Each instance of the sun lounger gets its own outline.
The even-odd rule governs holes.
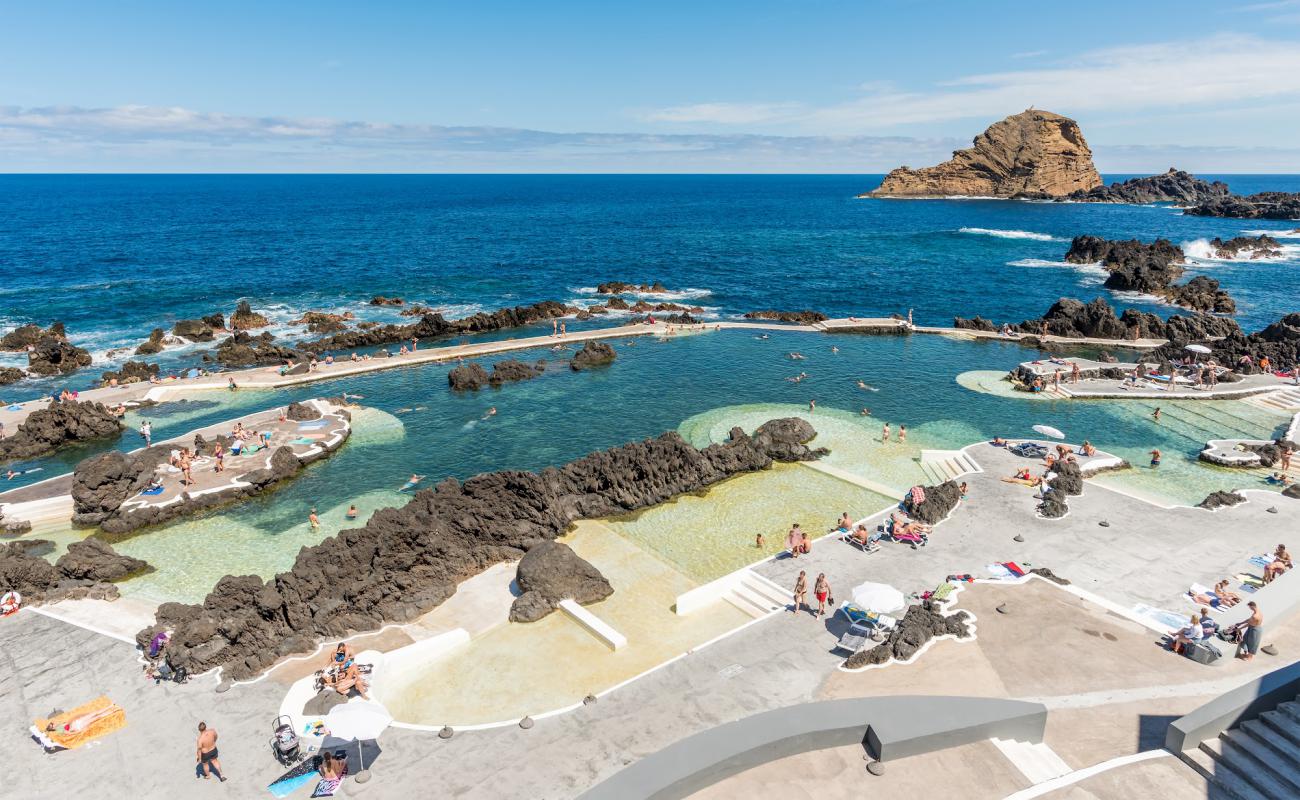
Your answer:
[[[836,645],[836,649],[844,650],[850,653],[856,653],[864,648],[871,639],[875,627],[865,621],[852,623],[847,631],[841,636]]]
[[[77,717],[102,711],[116,705],[106,696],[101,696],[74,709],[56,715],[50,718],[39,718],[33,721],[33,737],[49,751],[64,749],[75,749],[93,740],[113,732],[125,726],[126,722],[125,710],[117,707],[112,714],[99,719],[80,731],[75,732],[65,731],[64,726]],[[48,730],[52,725],[55,730]]]
[[[852,531],[845,531],[839,536],[840,540],[850,544],[865,553],[869,554],[877,552],[880,548],[879,544],[875,541],[868,540],[864,543],[854,536]]]

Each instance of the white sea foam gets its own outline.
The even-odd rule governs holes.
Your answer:
[[[1257,236],[1266,235],[1276,239],[1300,239],[1300,228],[1295,228],[1291,229],[1259,229],[1242,231],[1243,234],[1249,236]]]
[[[1148,294],[1134,291],[1116,290],[1111,292],[1117,300],[1132,303],[1145,303],[1173,307],[1177,305],[1163,298]]]
[[[1219,262],[1277,262],[1288,261],[1300,258],[1300,245],[1294,245],[1284,244],[1280,246],[1281,254],[1276,256],[1255,257],[1256,249],[1245,249],[1238,251],[1237,257],[1227,258],[1216,255],[1208,239],[1202,238],[1185,242],[1180,245],[1184,253],[1190,258],[1198,261]]]
[[[1063,269],[1070,269],[1080,274],[1080,284],[1088,286],[1100,285],[1110,273],[1098,262],[1082,263],[1082,264],[1063,261],[1053,261],[1031,258],[1026,258],[1008,262],[1009,266],[1028,268]]]
[[[1061,238],[1042,233],[1020,230],[1013,230],[991,229],[975,227],[963,227],[959,229],[960,233],[983,235],[1011,239],[1024,239],[1040,241],[1066,241]]]
[[[712,291],[704,288],[685,288],[678,290],[672,290],[660,292],[627,291],[618,293],[619,296],[632,297],[649,301],[661,301],[668,302],[700,298],[712,295]],[[577,293],[585,295],[598,295],[597,287],[577,287],[571,290]]]

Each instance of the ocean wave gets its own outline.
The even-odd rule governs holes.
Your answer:
[[[1010,230],[980,228],[976,227],[962,227],[957,231],[961,233],[983,235],[1011,239],[1023,239],[1039,241],[1066,241],[1061,238],[1042,233],[1014,229]]]
[[[1278,239],[1300,239],[1300,228],[1286,230],[1264,229],[1246,230],[1242,231],[1242,235],[1253,236],[1257,236],[1266,235]]]
[[[1145,303],[1170,307],[1177,307],[1176,304],[1170,302],[1166,299],[1153,295],[1135,291],[1119,290],[1114,290],[1110,293],[1118,300],[1131,303]]]
[[[1180,245],[1186,256],[1197,261],[1245,263],[1256,262],[1277,262],[1294,260],[1300,256],[1300,245],[1285,244],[1280,246],[1281,254],[1277,256],[1259,257],[1252,257],[1256,250],[1248,249],[1240,251],[1236,257],[1222,257],[1216,255],[1208,239],[1202,238],[1185,242]]]
[[[712,296],[712,290],[703,288],[684,288],[679,290],[671,290],[660,292],[626,291],[618,293],[618,296],[627,297],[634,297],[639,299],[665,301],[678,301]],[[599,295],[596,287],[575,287],[570,290],[576,293],[584,295],[596,295],[605,297],[614,295]]]
[[[1081,285],[1093,286],[1102,284],[1109,274],[1107,270],[1098,262],[1078,263],[1029,258],[1006,262],[1010,266],[1028,268],[1069,269],[1079,273]]]

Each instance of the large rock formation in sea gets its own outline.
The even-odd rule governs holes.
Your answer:
[[[1290,369],[1293,365],[1300,364],[1300,313],[1292,313],[1256,332],[1247,334],[1239,329],[1232,330],[1221,338],[1201,337],[1170,343],[1152,351],[1149,358],[1169,361],[1185,357],[1184,345],[1190,341],[1202,344],[1210,348],[1212,352],[1207,358],[1212,358],[1221,365],[1227,366],[1243,374],[1257,372],[1261,358],[1268,357],[1272,365],[1279,369]],[[1250,361],[1243,361],[1247,356]]]
[[[657,280],[650,284],[643,283],[637,284],[619,281],[608,281],[599,284],[596,289],[597,293],[607,295],[629,293],[662,294],[668,291],[664,285]]]
[[[242,331],[266,326],[270,324],[268,319],[263,315],[252,310],[251,306],[247,300],[241,300],[237,305],[236,311],[230,316],[229,327],[232,331]]]
[[[115,380],[120,384],[126,384],[147,381],[159,374],[160,369],[157,364],[133,360],[123,363],[117,371],[107,371],[102,374],[101,379],[105,384]]]
[[[993,124],[975,139],[972,147],[954,152],[952,159],[939,165],[916,170],[904,166],[889,172],[880,187],[866,195],[873,197],[916,197],[983,196],[1008,198],[1013,196],[1058,197],[1100,186],[1102,181],[1092,161],[1092,155],[1076,121],[1047,111],[1030,109]]]
[[[52,452],[67,444],[118,436],[124,427],[116,415],[101,403],[68,401],[61,403],[53,403],[47,408],[31,412],[12,434],[0,440],[0,462],[37,457]]]
[[[480,364],[472,362],[461,364],[451,370],[448,375],[448,382],[451,389],[459,391],[475,391],[489,385],[496,389],[507,383],[528,380],[539,376],[545,372],[545,360],[540,360],[534,364],[511,360],[504,360],[495,363],[490,374]]]
[[[577,371],[612,364],[618,355],[613,347],[607,343],[592,340],[588,340],[569,362],[572,370]]]
[[[1282,246],[1276,239],[1265,234],[1261,234],[1256,237],[1238,236],[1226,240],[1216,237],[1208,242],[1211,254],[1214,258],[1230,260],[1250,260],[1274,258],[1283,255]]]
[[[354,350],[360,348],[405,342],[415,338],[423,340],[457,334],[496,331],[577,313],[578,309],[553,301],[543,301],[532,305],[501,309],[490,313],[482,312],[462,319],[449,321],[440,313],[426,314],[414,323],[406,325],[389,324],[361,330],[346,331],[302,345],[308,351],[318,353],[334,350]]]
[[[1117,316],[1114,309],[1103,299],[1098,297],[1087,303],[1074,298],[1061,298],[1040,318],[1027,320],[1011,326],[1018,333],[1031,335],[1025,338],[1037,344],[1037,337],[1044,333],[1057,337],[1126,340],[1145,338],[1165,338],[1178,343],[1180,347],[1190,342],[1225,336],[1240,330],[1232,319],[1207,314],[1171,315],[1167,321],[1154,314],[1129,308]],[[995,331],[999,326],[979,316],[972,319],[954,317],[954,328]]]
[[[28,372],[34,375],[45,376],[68,374],[92,363],[92,357],[85,349],[74,346],[64,338],[47,334],[38,340],[32,348],[28,350]]]
[[[24,605],[31,606],[71,599],[87,598],[113,600],[119,596],[117,587],[111,582],[140,574],[151,569],[146,562],[117,553],[106,543],[91,539],[69,545],[67,553],[51,564],[41,554],[54,551],[52,542],[26,539],[0,545],[0,594],[13,589],[22,595]]]
[[[228,367],[242,367],[283,364],[287,362],[307,363],[312,356],[292,346],[278,345],[273,334],[265,332],[255,336],[245,331],[239,331],[223,340],[215,350],[216,361]]]
[[[462,482],[451,478],[416,494],[404,507],[378,510],[362,528],[349,529],[299,552],[292,568],[267,581],[255,576],[224,576],[201,604],[165,603],[157,609],[156,624],[139,632],[136,639],[145,644],[160,630],[174,630],[168,654],[173,664],[196,674],[221,666],[227,678],[238,680],[254,676],[284,656],[313,651],[321,638],[338,639],[353,631],[371,631],[391,622],[410,622],[454,595],[458,583],[497,562],[517,560],[539,543],[556,539],[577,519],[610,516],[662,503],[684,493],[698,491],[733,475],[767,468],[775,457],[758,445],[760,438],[735,433],[729,441],[697,450],[674,432],[658,437],[591,454],[554,469],[485,473]],[[803,426],[772,426],[764,437],[788,454],[805,444],[776,438],[808,433]]]
[[[795,311],[761,310],[744,313],[744,319],[764,320],[803,325],[810,325],[828,320],[828,316],[823,313],[811,310]]]
[[[509,619],[514,622],[534,622],[550,614],[563,599],[571,599],[582,605],[598,602],[609,597],[614,591],[609,582],[595,566],[578,556],[568,545],[553,541],[542,541],[530,548],[517,565],[516,584],[521,593],[512,603]]]
[[[1186,172],[1172,168],[1164,174],[1131,179],[1072,193],[1066,199],[1077,202],[1098,202],[1140,204],[1161,203],[1175,203],[1181,205],[1192,205],[1216,201],[1230,196],[1230,190],[1227,184],[1217,181],[1210,183]]]
[[[1247,196],[1232,195],[1224,198],[1208,200],[1188,209],[1184,213],[1192,216],[1288,220],[1300,219],[1300,193],[1272,192],[1263,192]]]
[[[26,324],[9,331],[0,338],[0,350],[15,352],[25,351],[45,337],[53,337],[59,339],[66,339],[66,331],[62,322],[55,322],[47,329],[42,329],[36,324]]]
[[[21,369],[12,367],[0,367],[0,386],[13,383],[26,377],[25,371]]]
[[[1149,244],[1135,240],[1119,241],[1093,236],[1076,236],[1064,258],[1067,262],[1080,264],[1099,263],[1109,274],[1104,285],[1112,290],[1137,292],[1163,298],[1173,303],[1201,312],[1235,313],[1236,301],[1212,278],[1197,276],[1185,284],[1177,285],[1172,282],[1182,276],[1185,256],[1182,250],[1164,238]]]

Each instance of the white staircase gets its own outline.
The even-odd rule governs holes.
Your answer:
[[[1294,800],[1300,797],[1300,702],[1288,701],[1256,718],[1247,720],[1209,740],[1202,742],[1197,749],[1181,753],[1182,758],[1228,796],[1242,800]]]
[[[922,450],[919,462],[922,471],[933,486],[965,475],[983,471],[970,455],[962,450]]]
[[[774,612],[786,609],[793,601],[793,591],[788,591],[770,580],[750,571],[746,570],[724,595],[722,598],[754,619],[762,618]]]
[[[1031,783],[1036,785],[1068,774],[1074,770],[1045,743],[1031,743],[1014,740],[1006,740],[995,738],[990,740],[997,748]]]
[[[1256,394],[1243,398],[1243,402],[1274,411],[1293,412],[1300,409],[1300,387],[1289,387],[1269,392]]]

